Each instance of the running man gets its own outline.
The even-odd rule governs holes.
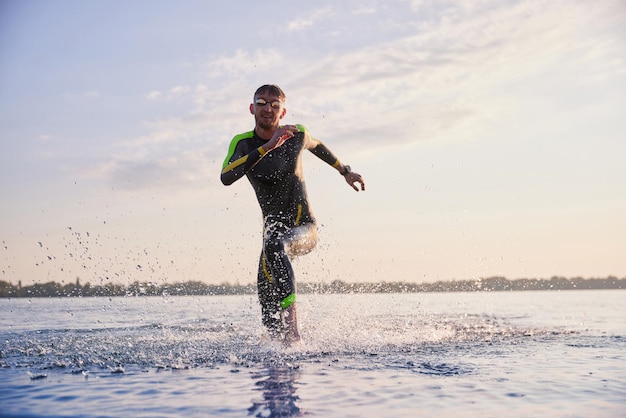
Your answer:
[[[258,268],[258,293],[262,311],[262,320],[272,336],[284,339],[287,344],[299,341],[300,337],[297,324],[295,278],[289,257],[308,254],[317,244],[317,231],[316,222],[309,205],[302,168],[302,152],[307,150],[336,169],[350,186],[356,191],[365,190],[364,180],[358,173],[352,172],[350,166],[342,164],[323,143],[314,137],[301,125],[280,125],[280,120],[286,115],[285,102],[286,96],[280,87],[273,85],[263,85],[257,89],[249,109],[255,120],[255,130],[237,135],[233,138],[222,167],[221,182],[228,186],[246,175],[254,190],[264,219],[263,245]]]

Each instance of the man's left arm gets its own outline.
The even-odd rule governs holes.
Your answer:
[[[324,143],[310,135],[303,126],[298,125],[299,131],[304,131],[305,135],[306,146],[313,154],[333,167],[343,176],[346,181],[355,191],[359,191],[358,182],[360,185],[360,190],[365,190],[365,184],[361,175],[351,170],[350,166],[343,164]]]

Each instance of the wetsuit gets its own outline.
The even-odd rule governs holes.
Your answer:
[[[259,263],[257,284],[259,297],[262,309],[263,322],[271,331],[280,332],[283,326],[281,311],[294,303],[296,294],[294,274],[289,258],[290,255],[306,254],[315,246],[317,239],[315,219],[310,208],[302,172],[302,151],[307,149],[322,160],[335,167],[341,164],[323,143],[311,136],[302,125],[297,125],[299,130],[281,146],[267,153],[260,147],[267,142],[252,131],[235,136],[232,140],[222,168],[221,179],[224,184],[229,185],[246,175],[254,190],[264,218],[263,245]]]

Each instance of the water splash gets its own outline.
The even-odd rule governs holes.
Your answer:
[[[224,365],[236,367],[250,367],[261,364],[280,366],[301,362],[339,363],[339,359],[351,359],[350,367],[369,369],[373,367],[407,368],[423,374],[435,374],[446,375],[468,373],[471,369],[444,363],[416,361],[416,358],[430,357],[435,352],[443,355],[462,346],[464,350],[475,351],[499,344],[517,344],[528,338],[554,336],[554,332],[514,327],[496,317],[455,317],[445,316],[424,318],[417,315],[407,318],[387,316],[348,327],[346,321],[331,328],[326,324],[310,324],[303,328],[304,343],[295,347],[284,348],[281,343],[270,339],[261,326],[243,326],[221,323],[206,319],[176,325],[154,324],[116,328],[47,330],[8,333],[0,346],[1,367],[27,368],[31,370],[68,370],[72,372],[95,370],[110,370],[113,374],[151,369],[167,369],[176,370]],[[377,357],[374,367],[372,357]]]

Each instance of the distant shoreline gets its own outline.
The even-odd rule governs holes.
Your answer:
[[[449,292],[473,292],[563,290],[595,290],[626,289],[626,278],[609,277],[605,278],[573,278],[553,277],[549,279],[520,279],[510,280],[503,277],[490,277],[485,279],[441,281],[430,283],[387,282],[369,283],[348,283],[338,280],[327,283],[299,283],[297,291],[301,294],[392,293]],[[198,281],[170,284],[143,283],[135,282],[126,286],[118,284],[109,283],[102,285],[81,284],[78,278],[75,283],[63,284],[52,282],[22,286],[20,282],[16,285],[6,281],[0,281],[0,298],[65,297],[103,297],[126,296],[176,296],[237,295],[256,294],[258,288],[252,284],[244,285],[224,283],[220,285],[211,285]]]

